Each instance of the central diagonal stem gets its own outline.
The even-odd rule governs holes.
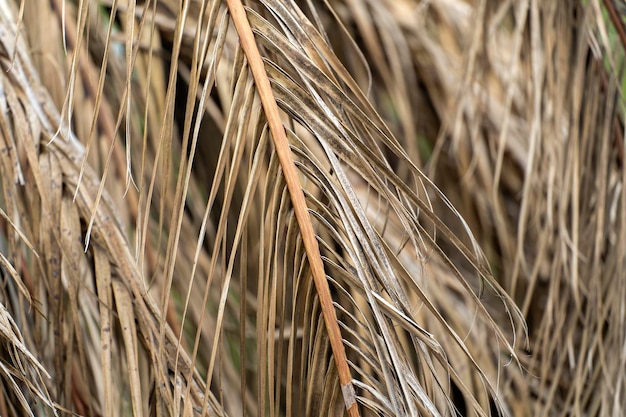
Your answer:
[[[244,8],[240,0],[226,0],[227,4],[254,79],[257,90],[265,113],[275,148],[286,182],[308,259],[329,338],[341,385],[345,404],[350,417],[358,417],[359,413],[355,398],[350,371],[335,311],[318,245],[309,214],[304,194],[297,170],[293,160],[277,104]]]

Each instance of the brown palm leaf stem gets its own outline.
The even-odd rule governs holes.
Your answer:
[[[626,300],[626,215],[623,104],[624,27],[618,1],[460,0],[226,0],[0,0],[0,260],[3,282],[0,292],[0,416],[329,416],[618,416],[626,413],[624,304]]]

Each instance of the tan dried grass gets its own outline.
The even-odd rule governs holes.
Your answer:
[[[626,265],[622,117],[616,75],[602,60],[611,55],[615,63],[624,50],[609,51],[600,3],[521,1],[334,1],[335,15],[320,2],[304,3],[300,14],[292,3],[275,0],[251,4],[245,19],[253,28],[266,71],[252,75],[226,6],[218,1],[4,1],[0,2],[0,108],[0,178],[2,182],[2,262],[6,283],[0,299],[0,339],[5,352],[0,375],[6,383],[0,398],[0,414],[161,415],[342,415],[347,404],[362,415],[486,415],[495,410],[508,415],[615,415],[623,411],[623,270]],[[284,161],[277,158],[255,87],[267,75],[292,153],[310,216],[338,320],[323,320],[319,302],[330,301],[313,281],[301,235],[306,219],[293,217],[293,191],[286,190]],[[340,330],[347,359],[343,361],[328,337]],[[528,324],[529,345],[525,347],[526,329],[516,303]]]

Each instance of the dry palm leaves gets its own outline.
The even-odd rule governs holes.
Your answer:
[[[606,33],[598,2],[585,7],[574,2],[346,1],[333,3],[269,0],[242,4],[238,1],[7,0],[0,2],[1,162],[5,286],[2,295],[3,382],[0,414],[164,415],[429,415],[602,415],[623,410],[621,367],[609,361],[621,355],[624,249],[621,141],[613,58],[605,65],[595,35]],[[530,323],[530,356],[521,351],[525,328],[515,300]],[[428,169],[438,186],[422,173]]]
[[[622,348],[624,341],[622,306],[626,296],[623,280],[626,261],[624,219],[624,128],[620,116],[623,109],[623,93],[618,90],[617,70],[623,65],[624,49],[612,38],[599,2],[475,1],[407,2],[368,2],[346,1],[345,21],[354,16],[354,26],[368,33],[379,33],[370,45],[381,43],[395,32],[395,48],[387,47],[387,62],[399,62],[401,51],[410,50],[422,97],[404,96],[404,101],[429,104],[432,110],[420,112],[427,118],[416,126],[440,125],[439,139],[430,141],[428,168],[438,186],[458,208],[487,254],[500,283],[515,299],[528,321],[530,341],[529,355],[521,354],[528,371],[524,380],[511,379],[512,389],[503,392],[515,415],[620,415],[625,412]],[[380,21],[393,22],[392,29],[375,28]],[[362,21],[368,11],[372,17],[370,29]],[[392,64],[377,71],[395,71]]]

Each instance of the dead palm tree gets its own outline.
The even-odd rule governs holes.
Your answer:
[[[328,3],[311,1],[113,0],[0,0],[0,163],[2,222],[0,251],[4,282],[0,298],[1,379],[0,415],[177,415],[282,416],[320,415],[451,416],[620,415],[626,407],[623,366],[626,252],[622,104],[618,75],[623,62],[618,7],[611,1],[577,1],[345,0]]]

